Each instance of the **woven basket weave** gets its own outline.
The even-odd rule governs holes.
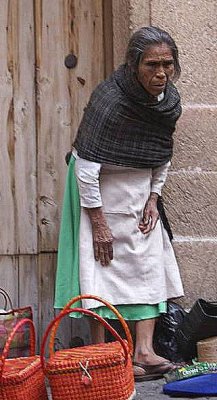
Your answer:
[[[48,400],[45,384],[45,379],[41,365],[40,357],[35,355],[35,332],[33,322],[29,319],[25,318],[17,323],[11,332],[7,340],[1,357],[0,370],[0,400],[16,400],[20,399],[25,400]],[[28,323],[30,326],[30,356],[11,359],[7,359],[11,342],[12,342],[16,333],[23,325]]]
[[[131,358],[133,350],[132,339],[127,325],[123,318],[114,307],[104,300],[92,295],[83,295],[72,299],[55,319],[51,322],[46,331],[42,342],[41,353],[41,360],[44,371],[49,381],[53,400],[130,400],[134,398],[135,392],[133,371]],[[110,343],[102,343],[95,345],[91,345],[54,352],[54,340],[61,318],[73,312],[79,312],[93,317],[102,323],[113,335],[118,340]],[[83,298],[93,298],[107,305],[117,316],[124,328],[127,340],[123,340],[115,330],[102,318],[91,311],[80,308],[70,308],[72,304]],[[46,363],[44,357],[46,342],[50,333],[49,350],[49,358]]]
[[[202,340],[198,342],[197,343],[197,349],[198,361],[201,362],[205,361],[208,362],[212,363],[213,362],[217,363],[217,336]]]

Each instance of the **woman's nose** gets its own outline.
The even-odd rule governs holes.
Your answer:
[[[157,76],[160,77],[165,77],[166,75],[165,71],[163,67],[163,65],[159,65],[161,66],[158,66],[156,73]]]

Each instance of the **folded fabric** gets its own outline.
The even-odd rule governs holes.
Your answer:
[[[163,386],[163,393],[173,396],[199,396],[203,395],[204,396],[217,395],[217,376],[216,372],[211,374],[203,375],[183,380],[168,383]]]

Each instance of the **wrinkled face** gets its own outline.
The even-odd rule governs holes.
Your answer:
[[[138,74],[137,76],[139,81],[143,86],[147,92],[156,97],[164,91],[168,80],[173,78],[175,70],[174,67],[174,61],[170,47],[165,43],[152,45],[144,54],[140,61],[138,69]]]

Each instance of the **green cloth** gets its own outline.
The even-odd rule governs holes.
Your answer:
[[[63,308],[70,299],[80,294],[79,275],[79,236],[80,214],[80,204],[78,188],[74,170],[75,159],[71,157],[68,170],[64,195],[61,221],[59,239],[57,263],[56,283],[55,292],[55,299],[54,308]],[[74,306],[81,306],[81,302],[77,302]]]
[[[59,238],[56,279],[55,298],[54,308],[62,308],[68,303],[70,299],[80,294],[79,275],[79,236],[80,214],[80,205],[78,188],[76,178],[74,172],[75,159],[71,156],[66,180],[66,184],[63,202],[62,214]],[[154,305],[145,305],[141,304],[129,305],[121,305],[115,306],[126,320],[137,320],[148,319],[158,317],[162,313],[166,312],[167,304],[166,302],[162,302]],[[118,318],[107,307],[103,306],[92,310],[104,318],[113,319]],[[73,313],[71,317],[81,317],[82,315],[78,313]],[[74,306],[80,307],[82,302],[77,302]]]
[[[146,305],[141,304],[131,305],[116,305],[115,307],[120,313],[124,318],[126,320],[130,320],[134,321],[148,319],[157,318],[162,313],[166,313],[167,311],[167,302],[160,302],[159,304],[151,305],[146,304]],[[93,311],[99,315],[104,318],[111,319],[117,319],[117,317],[111,310],[104,306],[96,308],[91,310]]]

